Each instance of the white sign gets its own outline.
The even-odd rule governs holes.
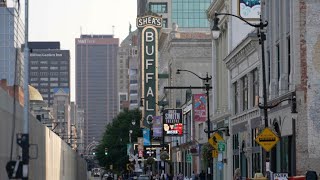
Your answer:
[[[176,156],[177,154],[177,162],[181,162],[181,151],[177,151]]]
[[[288,180],[288,173],[274,173],[274,180]]]

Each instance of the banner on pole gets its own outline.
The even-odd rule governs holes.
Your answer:
[[[205,122],[206,120],[207,115],[206,109],[207,99],[206,94],[194,94],[193,97],[193,107],[194,121],[197,122]]]

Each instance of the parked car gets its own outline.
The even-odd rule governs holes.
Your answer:
[[[145,174],[141,174],[138,178],[138,180],[149,180],[149,176]]]
[[[96,177],[100,177],[101,173],[99,168],[93,168],[92,171],[91,171],[93,176]]]

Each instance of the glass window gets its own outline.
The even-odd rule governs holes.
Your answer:
[[[271,80],[271,61],[270,52],[268,49],[267,53],[268,63],[268,70],[267,68],[268,74],[268,86],[270,86]]]
[[[154,12],[155,13],[165,13],[169,12],[167,10],[167,3],[149,3],[149,7],[150,11]]]
[[[278,43],[276,46],[277,60],[278,71],[277,73],[278,77],[277,75],[278,78],[278,81],[280,81],[281,72],[281,68],[280,55],[280,46]]]
[[[232,139],[233,141],[233,153],[234,151],[233,156],[233,170],[234,168],[233,173],[235,169],[239,168],[239,134],[234,134]]]
[[[259,78],[258,69],[254,69],[252,72],[253,81],[252,92],[253,92],[252,95],[252,105],[253,107],[258,105],[258,101],[256,101],[256,98],[259,98]]]
[[[243,111],[248,109],[248,77],[246,76],[245,75],[242,79],[243,89],[243,98],[242,96],[243,100],[242,98],[243,104],[242,104],[243,106]]]
[[[41,79],[40,77],[40,81],[48,81],[48,78],[46,78],[42,77]]]
[[[237,83],[236,81],[233,85],[234,91],[234,111],[236,115],[238,112],[238,92]]]
[[[288,36],[287,39],[287,52],[288,66],[288,90],[290,86],[290,81],[291,67],[291,51],[290,47],[291,49],[290,40],[290,36]]]
[[[58,78],[50,78],[50,81],[58,81]]]
[[[60,86],[68,86],[70,84],[66,83],[60,83]]]
[[[165,17],[162,21],[162,26],[163,28],[167,28],[168,27],[168,23],[166,18]]]
[[[58,70],[58,67],[56,66],[52,66],[51,65],[50,70]]]
[[[252,156],[252,175],[253,177],[255,173],[261,172],[260,161],[261,161],[260,154],[261,153],[253,153]]]
[[[175,22],[180,26],[178,27],[195,28],[205,28],[209,27],[209,23],[207,23],[207,19],[206,10],[209,6],[211,2],[210,0],[208,1],[200,1],[188,0],[181,1],[183,0],[173,0],[172,3],[172,14],[173,22]],[[194,21],[190,21],[190,19],[194,19]]]
[[[30,68],[32,69],[30,70],[38,70],[40,68],[36,66],[34,66]]]
[[[48,67],[44,66],[45,67],[40,67],[40,70],[48,70]]]

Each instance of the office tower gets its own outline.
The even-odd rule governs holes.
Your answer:
[[[86,147],[90,143],[99,141],[102,137],[106,124],[110,123],[117,114],[119,107],[117,87],[118,86],[117,79],[117,56],[119,44],[119,39],[112,36],[114,35],[81,35],[80,38],[75,38],[76,50],[76,102],[79,107],[83,109],[85,114],[84,117],[85,123],[84,142]]]
[[[137,6],[138,12],[138,16],[141,16],[147,12],[155,13],[162,16],[163,20],[163,28],[172,28],[172,23],[176,23],[182,31],[209,31],[209,22],[207,18],[206,11],[209,7],[212,0],[190,0],[186,1],[176,0],[145,0],[143,1],[138,1]]]
[[[119,84],[119,92],[120,110],[127,108],[131,109],[138,108],[138,102],[139,104],[138,97],[138,68],[137,43],[137,30],[133,32],[130,31],[129,34],[121,44],[119,48],[118,57],[118,64],[119,72],[118,70]]]
[[[60,42],[29,42],[29,47],[31,50],[29,57],[29,84],[35,88],[39,90],[45,102],[51,107],[53,104],[54,89],[57,88],[68,89],[69,92],[70,86],[70,50],[60,50]]]
[[[8,7],[6,6],[6,2],[2,1],[0,4],[0,80],[7,80],[7,85],[10,86],[16,85],[23,88],[23,64],[24,66],[23,57],[23,53],[21,50],[21,46],[24,42],[24,24],[20,17],[16,8]]]

